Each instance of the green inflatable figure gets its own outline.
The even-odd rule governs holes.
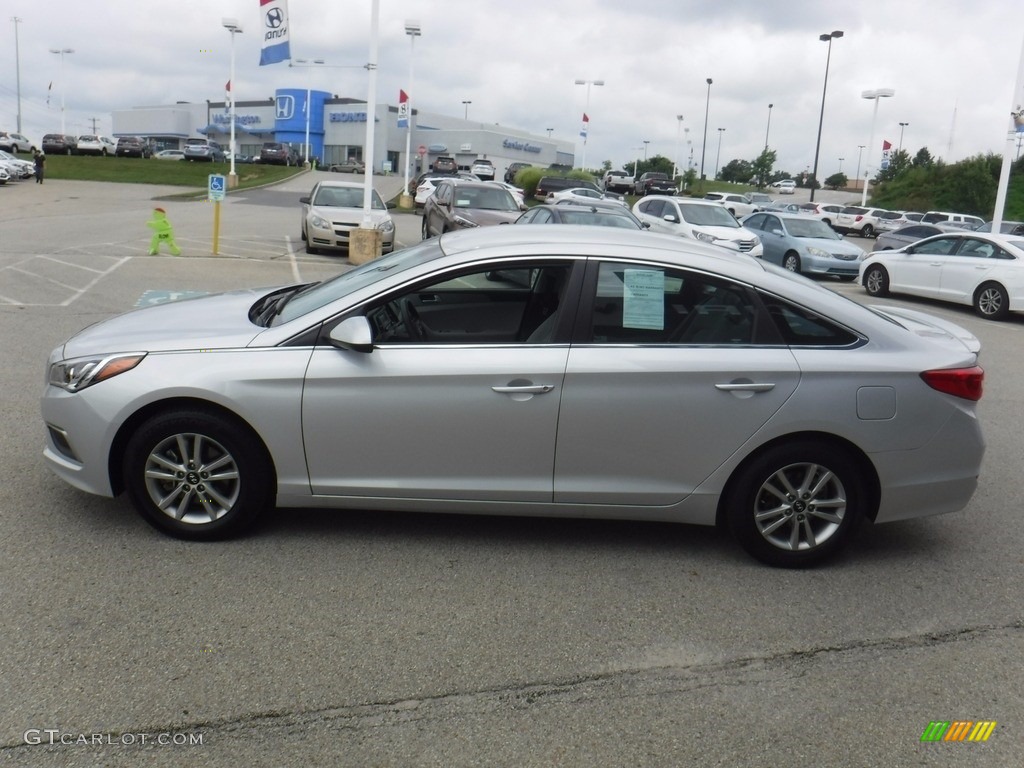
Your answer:
[[[170,223],[167,219],[165,210],[161,208],[155,208],[151,219],[147,222],[147,226],[154,230],[150,246],[149,255],[157,255],[161,243],[166,243],[173,255],[180,255],[181,251],[174,239],[173,229]]]

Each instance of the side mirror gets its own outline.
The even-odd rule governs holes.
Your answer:
[[[390,210],[396,209],[398,207],[397,206],[396,202],[392,200],[393,201],[388,201],[386,204],[386,208]]]
[[[662,218],[666,221],[673,223],[679,223],[678,217],[673,214],[667,214]]]
[[[371,352],[373,348],[372,337],[372,332],[369,322],[364,315],[349,317],[333,328],[329,335],[329,339],[332,345],[342,349],[347,349],[360,352]]]
[[[310,204],[310,197],[308,196],[304,196],[299,198],[299,202],[303,204]]]

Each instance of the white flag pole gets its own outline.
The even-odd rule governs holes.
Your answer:
[[[1005,145],[992,222],[992,233],[1000,233],[1005,207],[1010,171],[1013,159],[1015,142],[1019,131],[1024,131],[1024,44],[1022,44],[1021,55],[1011,103],[1010,125]]]

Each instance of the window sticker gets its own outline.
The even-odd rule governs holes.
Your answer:
[[[624,277],[623,328],[664,330],[665,274],[661,270],[625,269]]]

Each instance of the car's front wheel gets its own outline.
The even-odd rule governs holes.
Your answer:
[[[864,287],[867,293],[874,297],[883,297],[887,295],[889,291],[889,277],[886,270],[881,266],[876,264],[868,268],[864,275],[863,282]]]
[[[868,238],[872,238],[875,234],[875,230],[871,224],[866,224],[862,229],[860,233],[862,237]]]
[[[201,410],[184,410],[161,414],[144,423],[129,440],[124,455],[123,470],[126,489],[136,508],[152,526],[177,538],[196,540],[214,540],[238,534],[254,523],[261,513],[273,504],[275,488],[272,465],[257,437],[250,430],[227,418]]]
[[[782,266],[786,269],[793,272],[800,272],[800,259],[797,253],[790,252],[785,255]]]
[[[747,552],[764,563],[779,567],[803,567],[813,565],[834,554],[850,540],[864,515],[866,478],[847,452],[824,442],[807,439],[770,447],[738,470],[724,499],[726,519],[733,534]]]
[[[979,287],[974,296],[974,306],[976,313],[987,319],[998,320],[1005,319],[1009,313],[1009,298],[1005,289],[1000,284],[989,282]]]

